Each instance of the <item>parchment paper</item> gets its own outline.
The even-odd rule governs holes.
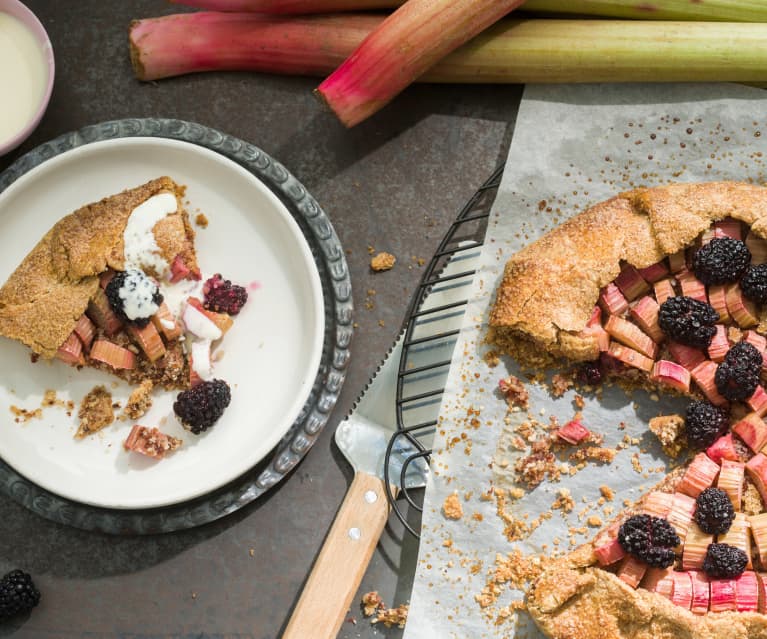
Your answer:
[[[599,527],[586,524],[590,515],[608,521],[611,506],[619,512],[624,499],[634,500],[662,478],[668,461],[647,429],[648,418],[685,405],[638,392],[629,397],[619,389],[607,389],[601,398],[585,396],[583,424],[605,437],[604,446],[614,447],[628,435],[635,442],[619,452],[611,465],[591,465],[557,483],[545,481],[514,505],[514,514],[530,513],[528,521],[549,510],[561,487],[570,490],[576,506],[566,519],[558,510],[528,538],[514,544],[507,542],[494,501],[479,498],[494,484],[503,484],[502,470],[490,463],[507,455],[512,466],[516,454],[508,446],[510,426],[504,424],[507,406],[495,390],[499,379],[516,370],[509,358],[493,369],[482,359],[488,348],[483,342],[489,308],[506,259],[515,251],[587,206],[636,186],[727,179],[765,182],[763,153],[767,153],[767,94],[759,89],[726,84],[718,85],[629,85],[527,86],[520,108],[503,180],[492,213],[487,236],[460,340],[456,347],[442,406],[430,480],[427,488],[418,565],[405,639],[542,637],[526,614],[498,624],[495,612],[523,595],[517,591],[503,591],[495,607],[483,610],[475,600],[493,572],[496,553],[505,555],[518,546],[525,554],[571,550],[568,526],[580,527],[585,534],[575,536],[579,543],[591,538]],[[563,424],[574,416],[573,391],[555,400],[544,387],[529,384],[531,414],[544,423],[553,415]],[[445,498],[455,491],[462,502],[463,516],[459,521],[447,520],[441,511]],[[606,483],[617,492],[613,501],[599,506],[600,486]],[[522,413],[513,415],[512,425],[520,420]]]

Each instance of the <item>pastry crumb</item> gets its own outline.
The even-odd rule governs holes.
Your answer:
[[[136,388],[131,393],[121,416],[121,420],[135,420],[145,415],[152,405],[151,393],[154,385],[151,379],[146,379]]]
[[[123,445],[126,451],[133,451],[158,460],[163,458],[169,453],[177,449],[183,444],[183,440],[163,433],[156,427],[150,428],[136,424],[132,429]]]
[[[112,397],[108,390],[102,385],[98,385],[86,394],[81,403],[78,413],[80,424],[75,435],[75,439],[81,439],[88,435],[99,431],[114,421],[114,413],[112,405]]]
[[[368,617],[373,615],[379,610],[385,608],[385,604],[377,591],[370,591],[370,592],[363,594],[361,601],[364,616]]]
[[[453,493],[445,498],[442,509],[445,517],[452,520],[459,520],[463,515],[463,510],[459,499],[457,493]]]
[[[683,416],[678,414],[671,415],[662,415],[650,419],[649,424],[649,429],[659,440],[665,453],[672,458],[677,458],[684,447],[683,435],[685,421]]]
[[[396,259],[394,255],[386,252],[381,252],[371,258],[370,265],[372,270],[377,272],[389,270],[394,266]]]
[[[203,229],[208,227],[209,222],[208,218],[202,213],[198,213],[195,218],[195,224]]]
[[[572,377],[559,373],[553,375],[551,382],[552,395],[556,398],[563,396],[568,389],[572,387],[574,383]]]
[[[370,622],[374,624],[381,622],[388,628],[396,626],[399,628],[404,628],[407,621],[409,606],[408,604],[403,604],[395,608],[389,608],[378,611],[375,619]]]
[[[518,407],[523,409],[527,409],[529,404],[529,394],[523,383],[515,375],[511,375],[499,381],[499,390],[504,396],[509,407]]]
[[[614,497],[614,492],[612,488],[606,485],[601,485],[599,488],[601,495],[608,501],[613,501]]]

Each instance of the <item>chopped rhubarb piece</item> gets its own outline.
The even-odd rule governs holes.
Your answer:
[[[713,579],[710,583],[711,596],[710,605],[710,611],[715,612],[736,611],[736,581],[733,579]]]
[[[608,350],[608,354],[614,358],[628,365],[646,372],[651,373],[654,363],[653,359],[649,358],[634,350],[615,342],[610,342]]]
[[[674,583],[671,599],[672,603],[685,609],[690,610],[693,596],[692,589],[692,580],[689,572],[673,572],[672,576]]]
[[[657,355],[658,348],[654,341],[638,327],[629,321],[621,318],[614,315],[610,315],[605,325],[605,329],[613,338],[631,348],[648,357],[653,358]]]
[[[764,354],[767,349],[767,338],[766,338],[753,330],[748,330],[743,333],[743,340],[755,346],[760,353]]]
[[[648,494],[643,501],[642,506],[642,512],[653,516],[666,519],[671,509],[673,500],[673,494],[659,491],[653,491]]]
[[[723,324],[716,324],[716,331],[708,347],[708,354],[710,359],[715,362],[720,363],[724,360],[725,356],[730,349],[730,343],[727,336],[727,330]]]
[[[672,273],[677,273],[681,271],[686,268],[686,255],[684,249],[683,249],[669,256],[669,268]]]
[[[105,290],[110,281],[112,280],[116,273],[113,269],[109,269],[102,273],[99,278],[100,287]]]
[[[762,567],[767,566],[767,513],[762,513],[748,517],[752,535],[755,542]]]
[[[739,612],[757,612],[759,607],[759,585],[756,573],[752,571],[746,571],[739,577],[735,578],[736,586],[736,610]]]
[[[166,354],[166,349],[161,337],[153,323],[149,322],[142,328],[132,325],[126,327],[128,333],[141,348],[144,352],[150,362],[155,362]]]
[[[590,431],[583,426],[578,420],[571,420],[556,431],[556,435],[567,442],[574,445],[578,444],[590,436]]]
[[[667,519],[672,526],[683,543],[686,537],[689,528],[692,521],[696,506],[696,502],[694,498],[680,492],[673,493],[672,504],[668,514]]]
[[[748,405],[754,413],[761,417],[767,416],[767,394],[762,385],[758,385],[753,395],[746,400]]]
[[[740,511],[741,507],[744,480],[745,476],[745,464],[741,462],[726,459],[722,459],[719,478],[717,483],[717,487],[726,492],[730,499],[736,511]]]
[[[710,600],[710,578],[703,572],[696,570],[690,572],[692,584],[692,595],[691,612],[698,615],[702,615],[708,612]]]
[[[677,486],[677,491],[695,498],[706,488],[711,487],[715,482],[720,470],[720,466],[714,462],[704,453],[699,453],[695,457],[688,468]]]
[[[748,328],[757,325],[759,322],[756,307],[754,303],[743,296],[740,286],[736,283],[728,286],[726,293],[726,304],[729,313],[741,328]]]
[[[711,285],[708,290],[709,304],[716,310],[719,315],[719,321],[723,323],[729,323],[731,319],[726,302],[726,297],[727,285]]]
[[[102,329],[107,336],[112,336],[118,332],[122,327],[122,323],[112,309],[105,293],[101,288],[98,288],[89,302],[87,310],[87,315],[98,327]]]
[[[74,331],[78,336],[85,347],[88,348],[92,342],[95,335],[96,329],[94,325],[86,315],[82,315],[75,324]]]
[[[627,300],[631,301],[649,292],[650,287],[640,274],[636,268],[627,264],[623,268],[618,276],[613,282],[621,291]]]
[[[624,558],[627,554],[616,538],[609,541],[593,549],[601,566],[605,566],[610,565]]]
[[[89,357],[94,360],[105,363],[116,369],[131,369],[135,368],[135,355],[131,351],[111,342],[101,339],[97,339],[93,344],[90,351]]]
[[[669,273],[668,267],[663,260],[638,271],[641,277],[646,281],[650,283],[654,283],[666,277]]]
[[[81,365],[85,364],[82,352],[83,346],[78,336],[75,332],[72,332],[58,349],[56,353],[56,358],[70,365]]]
[[[708,304],[708,298],[705,285],[691,273],[690,272],[678,275],[678,280],[680,284],[682,295]]]
[[[191,271],[184,262],[182,256],[177,254],[171,264],[170,277],[170,283],[176,283],[184,279],[190,279]]]
[[[758,585],[758,598],[759,602],[758,607],[758,612],[763,613],[767,612],[767,590],[765,582],[767,578],[767,573],[756,573],[757,577]]]
[[[746,464],[746,472],[758,490],[762,499],[763,503],[767,504],[767,456],[761,453],[756,453]]]
[[[673,341],[668,344],[669,351],[675,361],[687,369],[691,371],[700,364],[706,361],[706,357],[701,350]]]
[[[673,285],[674,280],[671,278],[666,279],[654,283],[653,288],[656,301],[660,305],[667,300],[667,299],[676,295]]]
[[[689,393],[691,375],[689,371],[677,363],[665,360],[659,360],[654,364],[650,379],[655,382],[663,384],[684,393]]]
[[[750,230],[747,236],[745,242],[752,256],[751,263],[754,264],[761,264],[767,262],[767,240],[756,235]]]
[[[736,512],[735,517],[727,533],[718,536],[717,543],[721,543],[730,545],[744,551],[748,559],[747,568],[752,569],[751,548],[751,539],[749,523],[747,515],[741,512]]]
[[[609,334],[603,328],[601,324],[601,319],[602,311],[599,306],[595,306],[585,328],[581,331],[580,336],[591,337],[595,339],[600,352],[606,352],[609,347]]]
[[[727,237],[739,240],[743,240],[742,231],[742,226],[740,221],[729,217],[718,221],[714,222],[713,228],[714,232],[714,237],[718,238]]]
[[[627,311],[629,307],[628,302],[622,293],[614,283],[610,283],[600,291],[599,304],[605,312],[615,315],[620,315]]]
[[[714,542],[714,535],[704,533],[694,521],[689,528],[685,539],[682,560],[682,566],[683,570],[698,570],[702,569],[707,550],[709,545]]]
[[[748,414],[742,419],[732,426],[732,430],[755,452],[759,452],[767,443],[767,425],[755,411]]]
[[[174,317],[166,303],[164,302],[159,306],[158,310],[152,318],[152,322],[157,330],[169,341],[175,340],[183,334],[183,327],[178,320]]]
[[[654,592],[668,599],[672,599],[674,585],[673,568],[671,567],[664,569],[649,567],[641,583],[641,587],[652,592]]]
[[[197,309],[212,321],[220,330],[224,335],[233,325],[234,321],[231,316],[226,313],[215,312],[205,309],[201,301],[195,297],[189,297],[187,303]]]
[[[146,456],[157,459],[161,459],[177,448],[182,444],[182,440],[162,433],[157,427],[149,428],[138,424],[133,426],[126,440],[123,445],[126,450],[137,452]]]
[[[651,296],[644,296],[630,310],[631,319],[647,334],[657,343],[663,342],[665,336],[658,323],[659,305]]]
[[[648,568],[647,564],[633,556],[630,555],[625,557],[617,573],[617,577],[633,588],[637,588]]]
[[[708,360],[701,363],[691,370],[691,376],[695,382],[709,401],[716,406],[721,407],[728,404],[727,400],[718,391],[714,379],[717,368],[717,363]]]
[[[739,461],[739,456],[736,450],[733,435],[729,433],[717,439],[706,451],[706,454],[714,461],[721,464],[723,460]]]

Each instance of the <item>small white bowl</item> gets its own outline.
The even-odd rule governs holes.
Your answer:
[[[18,146],[29,136],[39,123],[48,105],[53,88],[55,72],[55,65],[52,45],[45,29],[34,13],[19,0],[0,0],[0,13],[6,13],[16,18],[31,31],[40,44],[48,67],[48,75],[45,91],[39,103],[35,106],[35,110],[30,112],[30,118],[21,130],[5,142],[0,145],[0,157]]]

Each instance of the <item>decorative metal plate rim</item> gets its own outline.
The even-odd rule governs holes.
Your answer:
[[[65,499],[41,488],[0,460],[0,491],[32,511],[50,520],[82,529],[115,534],[151,534],[178,531],[212,522],[247,505],[282,481],[307,453],[327,423],[344,383],[350,355],[350,344],[353,332],[351,280],[343,248],[328,216],[300,182],[281,164],[255,145],[207,126],[182,120],[162,118],[143,118],[106,121],[64,134],[29,151],[0,174],[0,193],[28,171],[48,160],[67,151],[95,142],[131,137],[158,137],[193,143],[217,152],[250,171],[277,195],[298,223],[310,247],[320,274],[325,304],[325,329],[321,362],[311,393],[297,419],[272,453],[245,474],[224,486],[198,498],[161,508],[136,510],[105,509]]]

